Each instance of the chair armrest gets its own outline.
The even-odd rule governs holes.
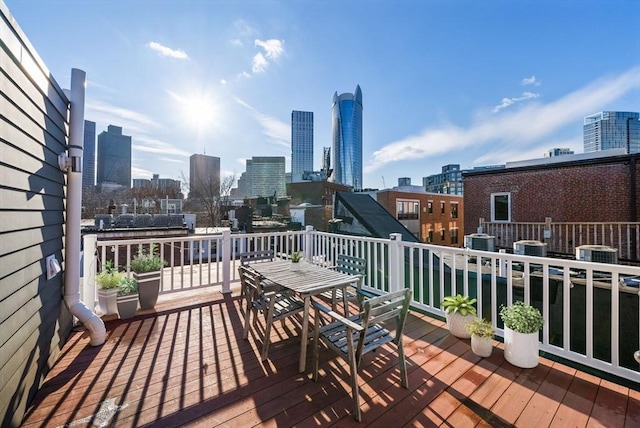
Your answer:
[[[361,331],[365,329],[362,326],[352,321],[347,318],[315,301],[312,300],[312,304],[317,311],[321,311],[335,320],[356,331]]]

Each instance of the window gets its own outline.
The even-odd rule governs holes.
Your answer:
[[[445,231],[446,233],[445,229],[441,229],[440,235],[440,239],[441,241],[445,241]]]
[[[426,242],[430,243],[433,243],[433,229],[430,229],[428,232],[428,241]]]
[[[417,220],[419,217],[419,203],[415,201],[397,200],[396,204],[397,206],[397,220]]]
[[[458,205],[457,203],[453,203],[452,205],[451,203],[451,215],[452,219],[457,219],[458,217]]]
[[[441,214],[444,215],[445,213],[445,202],[443,201],[440,202]]]
[[[510,193],[491,193],[491,220],[494,222],[510,222]]]
[[[452,228],[450,232],[451,238],[451,244],[458,244],[458,228]]]
[[[432,201],[428,201],[428,213],[431,214],[433,213],[433,203]]]

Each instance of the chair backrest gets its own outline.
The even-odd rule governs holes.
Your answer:
[[[339,254],[336,261],[335,270],[346,274],[355,275],[365,275],[366,271],[366,259],[346,255],[342,254]]]
[[[262,294],[261,279],[260,275],[253,270],[249,267],[241,264],[238,268],[238,270],[242,286],[248,294],[249,297],[254,298]]]
[[[245,252],[240,254],[239,257],[243,265],[251,262],[262,261],[272,261],[275,256],[273,250],[256,250],[258,251]]]
[[[396,322],[395,341],[400,340],[408,312],[411,301],[412,293],[411,289],[407,288],[368,299],[363,302],[361,315],[362,325],[365,331],[369,327],[389,319],[396,318]]]

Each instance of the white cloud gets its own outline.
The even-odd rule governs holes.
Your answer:
[[[165,56],[178,59],[189,59],[188,55],[184,51],[179,49],[177,50],[167,47],[159,43],[151,41],[146,46],[151,49],[155,51],[162,56]]]
[[[131,165],[131,174],[132,178],[138,178],[151,179],[154,173],[150,171],[143,168],[141,168],[135,165]]]
[[[437,156],[446,152],[453,152],[472,147],[484,147],[491,148],[508,143],[512,150],[520,152],[528,151],[533,144],[540,146],[542,142],[547,149],[553,147],[543,141],[555,132],[568,126],[579,127],[584,117],[602,109],[602,107],[616,100],[630,91],[640,88],[640,68],[634,68],[622,74],[593,82],[586,86],[547,104],[532,104],[518,111],[496,116],[488,116],[476,121],[467,128],[450,125],[425,129],[422,133],[389,144],[374,152],[373,157],[365,168],[366,173],[372,172],[387,164],[399,161],[420,159]]]
[[[265,135],[267,136],[270,143],[285,147],[290,149],[290,134],[291,132],[290,125],[270,116],[261,113],[251,106],[238,98],[234,98],[236,102],[250,111],[256,120],[261,126]]]
[[[138,151],[148,153],[160,154],[168,156],[175,156],[190,157],[192,153],[183,150],[163,141],[142,135],[143,136],[134,136],[132,143],[132,149]]]
[[[254,43],[258,46],[264,49],[267,58],[272,59],[276,59],[280,57],[284,52],[284,41],[275,39],[271,39],[264,41],[256,39]]]
[[[239,39],[233,39],[229,42],[233,45],[238,46],[243,46],[243,44],[241,40]]]
[[[521,82],[521,85],[525,86],[529,85],[540,86],[541,84],[541,82],[537,80],[535,76],[532,75],[531,77],[527,78],[523,78]]]
[[[540,95],[536,93],[528,92],[524,92],[520,97],[508,98],[503,98],[500,104],[493,108],[494,113],[499,111],[515,103],[527,100],[532,99],[538,98]]]
[[[252,70],[253,73],[258,73],[266,71],[269,65],[262,53],[257,53],[254,57],[253,59]]]
[[[148,116],[134,111],[99,101],[87,101],[86,108],[87,114],[85,115],[88,120],[103,124],[111,124],[121,126],[125,135],[130,135],[140,133],[150,133],[158,130],[162,130],[164,127]]]

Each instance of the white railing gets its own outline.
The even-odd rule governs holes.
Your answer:
[[[564,222],[538,222],[496,223],[480,221],[480,226],[485,233],[495,237],[497,246],[503,248],[512,248],[514,242],[521,240],[535,240],[547,243],[547,252],[575,255],[575,247],[583,245],[603,245],[618,249],[618,259],[640,261],[640,222],[580,222],[576,223]]]
[[[294,251],[303,251],[308,262],[332,266],[339,254],[346,254],[367,259],[365,286],[369,291],[386,292],[411,286],[414,308],[438,316],[445,316],[439,305],[444,295],[461,294],[477,297],[478,315],[492,321],[501,337],[503,325],[498,315],[501,305],[508,305],[519,299],[540,308],[546,321],[540,336],[540,348],[544,352],[639,382],[640,369],[632,354],[640,348],[640,306],[639,302],[640,268],[627,266],[479,251],[415,243],[403,242],[400,235],[394,234],[388,239],[346,236],[308,230],[300,232],[198,235],[177,238],[95,241],[95,236],[85,237],[85,254],[97,254],[95,259],[85,257],[85,284],[95,293],[94,276],[106,260],[111,260],[122,270],[127,271],[128,260],[136,253],[138,244],[157,244],[161,255],[168,262],[163,279],[162,293],[204,286],[220,286],[223,293],[230,291],[230,283],[238,280],[237,269],[241,252],[262,249],[273,249],[278,257],[286,257]]]

